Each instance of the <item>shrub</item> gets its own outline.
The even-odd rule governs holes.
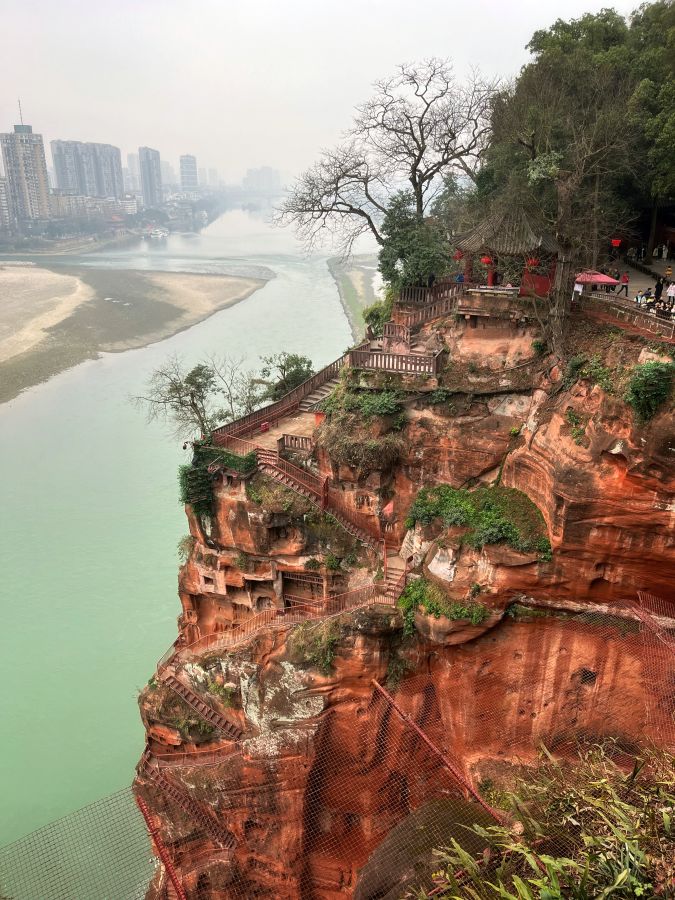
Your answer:
[[[247,554],[243,552],[239,552],[233,561],[234,566],[242,571],[248,571],[250,567],[251,562]]]
[[[305,569],[309,571],[315,571],[321,569],[321,563],[318,559],[311,557],[313,558],[308,559],[305,565]]]
[[[334,554],[330,552],[325,555],[324,560],[324,564],[326,568],[331,571],[336,571],[340,569],[341,563],[341,559]]]
[[[177,544],[177,554],[181,563],[185,563],[191,554],[195,544],[195,538],[189,534],[182,537]]]
[[[359,423],[350,417],[340,416],[332,419],[321,426],[318,441],[326,450],[333,461],[357,470],[360,476],[365,476],[374,471],[390,469],[397,461],[404,447],[403,438],[398,434],[388,434],[378,437],[365,436],[359,429]]]
[[[510,436],[512,437],[516,437],[520,435],[522,426],[512,426],[509,431]]]
[[[384,324],[390,320],[392,312],[395,292],[389,290],[384,301],[378,301],[363,310],[363,318],[365,322],[371,329],[375,336],[382,336]]]
[[[506,898],[575,898],[579,900],[672,897],[672,886],[675,881],[675,830],[672,826],[672,812],[675,802],[672,774],[675,760],[669,753],[646,748],[635,758],[632,773],[627,774],[611,760],[611,748],[598,745],[579,752],[576,761],[557,762],[547,752],[539,766],[523,773],[514,790],[493,792],[502,808],[510,809],[516,822],[505,825],[473,826],[473,830],[488,846],[478,860],[455,839],[439,855],[439,869],[433,877],[433,891],[417,893],[419,898],[436,897],[471,898],[475,900],[502,900]]]
[[[328,675],[331,671],[336,649],[341,633],[340,627],[334,619],[319,624],[303,623],[296,628],[292,633],[290,641],[290,648],[294,657],[311,666],[318,668],[324,675]]]
[[[651,419],[671,393],[675,371],[675,364],[651,361],[634,367],[629,383],[625,398],[634,410],[639,422],[644,423]]]
[[[235,690],[230,686],[223,685],[216,682],[209,682],[207,689],[208,693],[217,696],[225,707],[229,708],[233,706]]]
[[[470,529],[465,536],[467,543],[477,549],[487,544],[504,542],[518,550],[529,552],[538,551],[543,557],[550,553],[550,544],[547,537],[543,517],[535,505],[526,495],[516,489],[500,487],[480,487],[472,491],[465,489],[456,489],[444,484],[429,488],[422,488],[410,508],[405,524],[409,529],[419,522],[425,526],[440,518],[446,526],[466,526]]]
[[[579,378],[580,372],[586,361],[586,358],[582,355],[574,355],[568,360],[563,378],[563,387],[567,389],[573,385],[577,380]]]
[[[540,339],[533,340],[531,345],[533,350],[539,356],[543,355],[547,349],[547,341]]]
[[[407,585],[397,602],[397,606],[402,611],[404,626],[403,631],[405,636],[413,635],[415,628],[414,618],[417,608],[422,607],[427,614],[437,618],[444,616],[452,620],[468,620],[473,625],[480,625],[488,615],[488,609],[481,604],[475,603],[464,604],[459,602],[449,600],[439,589],[431,585],[426,579],[420,578]]]
[[[602,364],[602,361],[598,355],[594,355],[580,370],[581,377],[591,380],[594,384],[598,384],[605,392],[611,394],[614,390],[614,377],[612,370]]]

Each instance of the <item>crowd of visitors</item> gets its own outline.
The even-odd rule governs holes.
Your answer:
[[[658,277],[654,287],[638,291],[634,299],[636,306],[642,310],[655,315],[660,318],[671,320],[675,320],[675,282]]]

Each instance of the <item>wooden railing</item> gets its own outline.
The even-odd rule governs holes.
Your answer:
[[[301,401],[319,387],[337,377],[346,360],[346,356],[342,356],[328,365],[277,401],[238,419],[217,428],[212,433],[212,438],[215,444],[225,445],[224,437],[231,435],[237,436],[254,432],[263,422],[273,423],[297,410]]]
[[[410,312],[397,312],[398,318],[403,320],[404,324],[411,330],[425,322],[444,316],[452,314],[456,312],[457,300],[461,294],[461,290],[459,292],[450,294],[450,296],[438,300],[421,309]]]
[[[194,642],[178,647],[174,645],[166,652],[158,663],[158,671],[185,654],[203,653],[209,650],[229,650],[241,644],[265,628],[281,628],[315,619],[323,620],[339,614],[344,611],[381,602],[391,605],[395,604],[397,597],[387,596],[381,593],[386,587],[385,583],[371,584],[327,599],[324,605],[315,613],[300,612],[271,609],[263,611],[225,632],[217,632],[202,636]]]
[[[340,515],[355,528],[369,536],[373,540],[368,542],[375,548],[381,539],[379,525],[376,521],[364,516],[345,502],[339,491],[333,488],[326,482],[324,497],[324,508],[328,514],[335,513]]]
[[[609,317],[620,323],[624,323],[628,325],[655,335],[659,335],[669,340],[675,340],[675,323],[659,318],[641,310],[631,308],[609,300],[605,294],[602,299],[587,295],[583,295],[575,301],[575,307]]]
[[[276,451],[257,450],[258,464],[271,466],[303,488],[312,493],[317,500],[322,501],[324,496],[324,485],[326,479],[315,475],[306,469],[296,466],[286,460],[282,459]]]
[[[211,766],[221,764],[223,760],[241,754],[240,750],[229,746],[216,749],[198,749],[190,751],[179,751],[160,753],[153,751],[148,751],[150,758],[158,768],[172,768],[184,766]]]
[[[454,297],[464,289],[464,283],[458,283],[452,278],[438,280],[431,288],[421,287],[413,287],[403,288],[398,295],[396,302],[399,306],[411,305],[416,306],[429,306],[438,301]]]
[[[314,446],[314,442],[312,438],[307,436],[288,434],[283,434],[278,440],[277,444],[279,451],[285,450],[289,450],[301,452],[312,452]]]
[[[375,369],[381,371],[397,373],[426,374],[437,374],[440,354],[433,356],[410,354],[397,354],[383,351],[365,350],[355,350],[348,353],[350,367],[361,369]]]
[[[410,328],[406,325],[391,321],[385,323],[383,327],[383,339],[386,341],[394,341],[410,344]]]

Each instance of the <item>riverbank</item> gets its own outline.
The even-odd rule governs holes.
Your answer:
[[[54,269],[33,265],[0,266],[0,402],[7,402],[26,388],[42,382],[57,373],[106,352],[118,352],[143,347],[171,336],[248,297],[267,283],[264,279],[221,275],[108,269],[60,266]]]
[[[342,305],[348,320],[354,341],[358,341],[362,339],[365,333],[365,323],[363,317],[363,310],[379,299],[376,291],[374,282],[377,276],[377,257],[372,254],[359,254],[351,257],[346,261],[338,257],[328,258],[327,265],[336,284]]]

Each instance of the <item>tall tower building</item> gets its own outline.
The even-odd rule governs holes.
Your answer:
[[[190,192],[197,190],[199,186],[197,164],[196,156],[190,155],[182,155],[180,158],[180,181],[182,191]]]
[[[141,190],[140,177],[140,166],[138,154],[132,153],[127,154],[127,165],[129,176],[129,182],[128,189],[132,192]]]
[[[56,187],[61,191],[71,194],[81,194],[80,179],[80,165],[79,142],[71,141],[53,140],[50,145],[56,180]]]
[[[7,178],[0,177],[0,233],[12,231],[13,227],[13,222],[10,213],[9,202],[8,185]]]
[[[146,207],[158,207],[163,201],[160,152],[149,147],[139,147],[139,161],[141,185],[143,200]]]
[[[94,155],[97,189],[97,197],[110,198],[120,199],[124,194],[124,188],[120,149],[108,144],[97,144],[88,145],[93,148]]]
[[[0,142],[8,191],[8,203],[11,215],[18,220],[42,219],[50,217],[50,207],[47,169],[42,135],[33,133],[31,125],[14,125],[14,132],[0,134]]]
[[[124,192],[120,149],[111,145],[105,144],[55,140],[51,142],[51,148],[58,189],[65,192],[83,196],[120,199]]]

